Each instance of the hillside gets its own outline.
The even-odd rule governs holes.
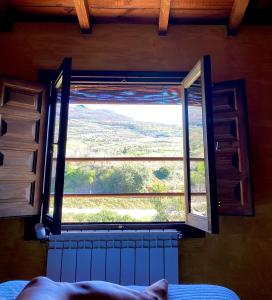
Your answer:
[[[71,105],[69,109],[68,137],[67,140],[67,157],[77,157],[81,156],[85,157],[122,156],[173,156],[182,156],[182,126],[164,124],[138,121],[128,117],[109,110],[101,109],[92,110],[83,105]]]

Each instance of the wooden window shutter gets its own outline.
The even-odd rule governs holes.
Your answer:
[[[45,91],[44,87],[36,83],[9,77],[0,77],[0,217],[21,216],[35,215],[39,213],[41,202],[41,190],[44,158],[44,154],[45,102]]]
[[[221,215],[250,215],[254,214],[250,168],[250,158],[248,136],[248,131],[247,112],[245,86],[244,80],[237,80],[233,81],[225,82],[214,84],[212,89],[213,99],[213,109],[214,129],[217,182],[217,188],[218,210]]]

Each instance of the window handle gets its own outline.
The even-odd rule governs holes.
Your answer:
[[[1,167],[4,163],[4,155],[1,151],[0,153],[0,165]]]
[[[216,152],[220,152],[221,150],[218,140],[217,142],[216,140],[215,145],[215,150]]]
[[[4,118],[0,118],[0,136],[2,136],[7,133],[7,122],[2,119]]]

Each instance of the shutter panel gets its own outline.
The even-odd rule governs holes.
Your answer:
[[[224,82],[214,84],[212,89],[213,99],[214,133],[216,153],[217,191],[218,205],[218,210],[221,215],[252,215],[254,210],[252,196],[252,190],[250,170],[250,161],[248,135],[247,108],[246,103],[245,83],[244,80],[238,80],[234,81]]]
[[[35,215],[39,213],[41,202],[41,188],[43,169],[44,152],[43,149],[44,145],[45,111],[45,89],[39,84],[27,81],[6,77],[1,77],[0,80],[0,217],[21,216]]]

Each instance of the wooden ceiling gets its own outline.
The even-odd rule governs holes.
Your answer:
[[[13,20],[18,21],[69,21],[78,19],[79,24],[82,32],[87,33],[91,32],[92,24],[101,22],[110,23],[114,22],[131,23],[147,23],[158,24],[158,28],[159,34],[166,34],[169,24],[227,24],[230,33],[235,33],[240,25],[247,11],[255,12],[259,7],[266,11],[270,8],[270,19],[272,8],[272,0],[251,1],[247,0],[4,0],[0,0],[3,4],[0,8],[2,12],[2,23]]]

